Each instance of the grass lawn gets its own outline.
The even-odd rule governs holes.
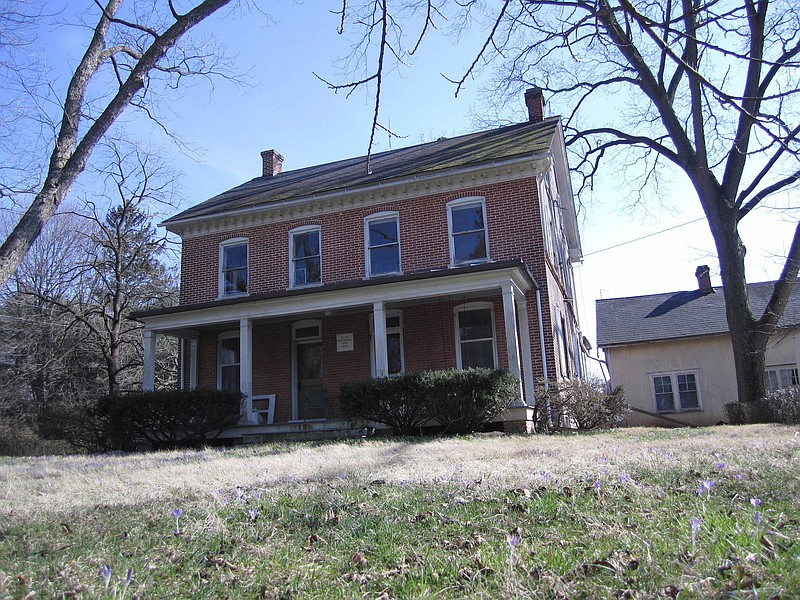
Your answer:
[[[800,432],[787,426],[749,426],[670,430],[630,429],[582,435],[400,439],[268,445],[131,455],[17,458],[0,461],[0,598],[319,598],[552,598],[729,598],[800,598]]]

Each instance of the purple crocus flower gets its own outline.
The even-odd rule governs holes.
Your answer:
[[[697,494],[699,497],[706,496],[710,496],[711,490],[715,484],[714,480],[707,479],[701,481],[698,487]]]
[[[693,555],[696,549],[696,538],[697,534],[700,529],[701,525],[700,519],[696,517],[692,517],[690,520],[692,550]]]
[[[104,582],[105,588],[107,592],[111,576],[111,569],[109,565],[105,564],[100,567],[100,574]]]
[[[183,515],[183,510],[179,508],[171,510],[170,514],[175,520],[176,523],[174,532],[175,536],[180,534],[179,523],[179,518]]]
[[[507,542],[509,546],[513,549],[519,544],[520,540],[520,536],[519,531],[515,530],[506,535]]]

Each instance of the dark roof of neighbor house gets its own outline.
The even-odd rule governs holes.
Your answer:
[[[722,287],[714,287],[714,293],[705,294],[699,290],[674,292],[642,296],[596,300],[597,345],[603,347],[721,334],[727,333],[726,308]],[[750,303],[754,316],[763,313],[771,295],[774,282],[748,283]],[[779,324],[785,327],[800,325],[800,285],[796,285]]]
[[[212,216],[233,210],[245,209],[276,202],[359,188],[417,175],[429,174],[453,168],[462,168],[546,152],[550,147],[560,121],[559,117],[549,117],[540,122],[518,124],[374,154],[370,158],[368,172],[366,156],[283,172],[273,176],[258,177],[190,208],[166,220],[164,226],[188,219]]]

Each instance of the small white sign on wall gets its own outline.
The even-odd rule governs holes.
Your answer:
[[[343,334],[337,334],[337,352],[344,352],[353,351],[354,347],[354,340],[353,333],[347,333]]]

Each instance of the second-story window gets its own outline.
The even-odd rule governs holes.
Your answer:
[[[485,204],[483,198],[470,198],[458,200],[448,203],[448,221],[450,237],[451,264],[466,264],[485,261],[489,259],[488,246],[488,239],[485,216]]]
[[[367,273],[369,277],[391,274],[400,272],[399,216],[395,213],[381,213],[369,217],[365,220],[366,252]]]
[[[223,242],[220,246],[220,296],[243,294],[248,292],[248,243],[246,239],[237,238]]]
[[[320,239],[320,228],[316,226],[297,228],[290,232],[290,251],[291,261],[290,270],[291,286],[294,287],[317,284],[321,283],[321,262]]]

